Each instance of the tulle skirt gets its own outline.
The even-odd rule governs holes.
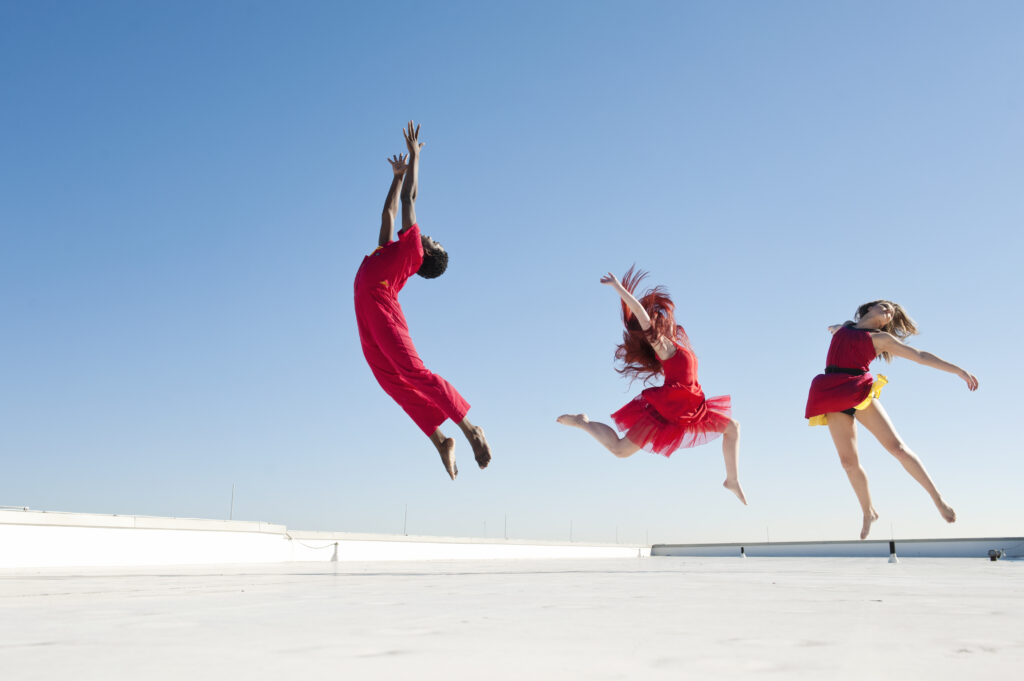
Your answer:
[[[731,399],[729,395],[707,398],[688,414],[674,418],[667,418],[657,411],[641,394],[610,416],[620,432],[624,431],[627,438],[646,450],[668,457],[677,449],[695,447],[714,440],[726,430],[731,417]]]

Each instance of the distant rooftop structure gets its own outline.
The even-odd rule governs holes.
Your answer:
[[[994,537],[988,538],[920,539],[776,542],[681,544],[657,544],[651,547],[651,556],[688,556],[723,557],[744,555],[751,557],[887,557],[891,554],[891,544],[895,544],[895,552],[902,557],[924,557],[951,558],[988,557],[990,551],[1000,551],[1005,557],[1014,558],[1024,557],[1024,537]]]

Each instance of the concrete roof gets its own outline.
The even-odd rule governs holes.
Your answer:
[[[424,681],[555,679],[791,679],[1014,678],[1024,662],[1024,562],[920,558],[889,565],[884,558],[658,558],[638,559],[332,563],[158,568],[0,571],[0,669],[18,681],[61,679],[116,681],[202,679],[414,679]]]

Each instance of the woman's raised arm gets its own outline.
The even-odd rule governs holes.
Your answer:
[[[883,332],[872,333],[872,339],[877,352],[887,352],[891,355],[908,359],[926,366],[957,375],[964,380],[971,391],[977,390],[979,383],[976,377],[955,364],[948,362],[929,352],[922,351],[905,344],[891,334]]]
[[[622,286],[618,279],[610,272],[600,278],[600,283],[612,286],[637,319],[642,329],[647,332],[651,327],[651,321],[647,312],[632,294]]]

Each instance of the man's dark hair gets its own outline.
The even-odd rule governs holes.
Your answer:
[[[447,268],[448,264],[448,254],[444,249],[438,248],[436,249],[433,248],[424,250],[424,258],[420,267],[416,273],[420,276],[429,279],[435,278],[441,276]]]

